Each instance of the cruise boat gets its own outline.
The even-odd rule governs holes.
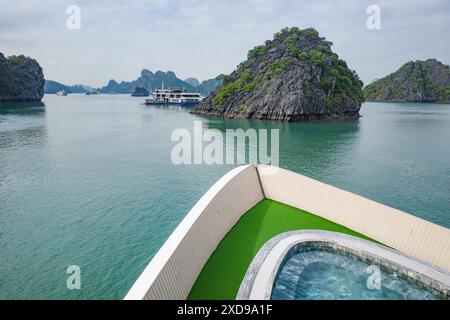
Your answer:
[[[404,212],[284,169],[266,165],[245,165],[233,169],[214,184],[189,212],[156,254],[125,296],[126,300],[159,299],[234,299],[253,300],[278,299],[450,299],[450,230]]]
[[[204,98],[198,93],[192,92],[188,92],[184,89],[180,88],[176,89],[169,88],[165,90],[164,86],[160,89],[156,89],[152,94],[152,99],[145,99],[145,105],[179,105],[188,107],[197,105]]]

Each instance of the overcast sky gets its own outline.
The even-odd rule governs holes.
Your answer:
[[[390,73],[409,60],[435,58],[445,63],[450,64],[450,1],[446,0],[322,0],[132,0],[87,1],[83,0],[0,0],[0,51],[6,55],[23,54],[37,59],[43,68],[46,79],[51,79],[67,84],[78,83],[102,87],[110,79],[130,81],[137,78],[141,69],[173,71],[181,78],[196,77],[202,81],[222,73],[230,73],[246,56],[248,50],[271,37],[284,26],[313,27],[323,36],[334,43],[333,50],[354,69],[365,83]],[[381,30],[369,30],[366,26],[367,15],[366,10],[373,3],[381,8]],[[81,30],[69,30],[65,24],[69,16],[66,12],[69,5],[78,5],[81,10]]]

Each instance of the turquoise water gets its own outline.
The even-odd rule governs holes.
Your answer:
[[[271,299],[276,300],[430,300],[441,299],[438,295],[410,282],[396,274],[367,264],[354,258],[343,254],[338,251],[334,251],[315,248],[300,248],[293,254],[287,257],[277,275],[272,292]]]
[[[63,97],[49,95],[44,97],[45,107],[34,104],[0,106],[0,298],[121,299],[162,244],[188,211],[212,184],[233,167],[220,165],[173,165],[170,158],[171,150],[175,143],[169,139],[175,128],[192,129],[194,120],[200,120],[183,109],[139,106],[142,99],[121,95],[103,95],[97,96],[71,95]],[[353,121],[290,124],[262,121],[205,120],[204,125],[211,128],[259,127],[280,129],[280,166],[287,168],[411,213],[450,228],[450,147],[450,105],[392,104],[366,104],[362,107],[362,118]],[[68,290],[66,268],[77,264],[81,269],[81,290]]]

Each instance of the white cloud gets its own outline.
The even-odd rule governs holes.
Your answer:
[[[192,76],[204,79],[231,72],[238,63],[244,59],[248,50],[270,38],[284,26],[315,27],[321,34],[334,43],[334,50],[367,82],[391,72],[407,60],[434,57],[449,64],[450,3],[445,0],[420,1],[416,0],[376,0],[372,1],[348,0],[341,1],[323,0],[182,0],[178,1],[170,0],[133,1],[115,0],[102,3],[84,0],[42,0],[38,2],[0,0],[0,51],[6,54],[25,54],[36,58],[44,68],[46,78],[68,83],[82,83],[98,86],[104,85],[111,77],[120,80],[131,80],[136,78],[142,68],[166,70],[173,70],[182,78]],[[82,29],[78,31],[66,30],[66,8],[71,4],[80,5],[82,12]],[[366,27],[366,9],[369,4],[376,4],[381,7],[382,29],[370,31]]]

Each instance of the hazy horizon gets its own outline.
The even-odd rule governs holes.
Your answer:
[[[338,2],[325,0],[317,1],[308,0],[296,1],[279,0],[215,1],[188,0],[182,1],[163,0],[111,1],[106,4],[91,3],[85,0],[73,1],[61,1],[43,0],[38,3],[0,0],[0,50],[4,55],[23,54],[37,60],[44,69],[45,78],[69,85],[80,84],[96,87],[105,86],[110,79],[118,81],[131,81],[137,79],[142,69],[168,71],[172,71],[181,79],[193,77],[200,81],[213,78],[222,73],[229,75],[241,61],[245,60],[248,50],[271,38],[282,28],[296,26],[300,28],[314,27],[323,37],[334,43],[332,49],[356,71],[365,84],[393,72],[408,61],[434,58],[446,64],[450,63],[450,44],[447,40],[450,34],[450,2],[443,0],[420,1],[416,0],[374,1],[347,0]],[[369,5],[378,5],[381,10],[381,30],[369,30],[365,24],[369,15],[365,12]],[[81,8],[81,29],[69,30],[65,23],[70,16],[66,11],[71,4]]]

